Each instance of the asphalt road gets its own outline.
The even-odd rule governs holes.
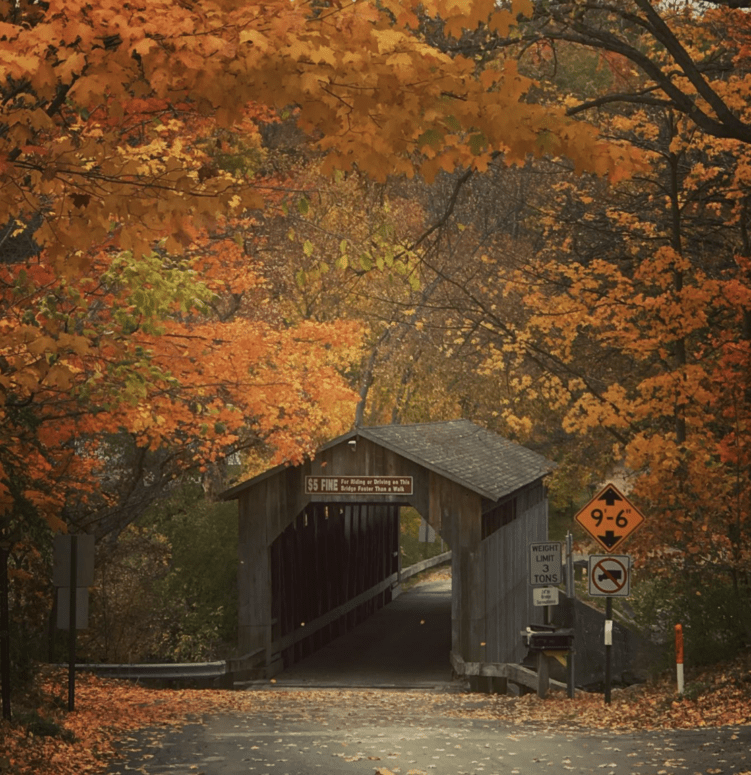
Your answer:
[[[528,722],[516,725],[471,716],[473,708],[483,708],[491,701],[484,695],[462,695],[460,684],[452,683],[448,664],[450,633],[450,581],[419,586],[400,597],[355,630],[269,682],[252,687],[247,695],[249,711],[207,717],[180,729],[145,730],[124,740],[123,759],[109,770],[109,775],[308,775],[390,775],[624,775],[751,775],[751,727],[672,732],[596,733]]]
[[[361,697],[342,700],[333,689],[320,691],[302,690],[316,696],[317,711],[306,718],[294,712],[259,713],[216,716],[174,732],[146,732],[131,738],[127,758],[109,771],[111,775],[189,775],[366,775],[565,775],[660,775],[735,774],[751,772],[751,728],[623,734],[555,730],[538,725],[505,726],[493,721],[465,720],[439,714],[399,711],[398,691],[355,692]],[[382,697],[376,708],[369,707],[370,694],[397,695],[388,711]]]

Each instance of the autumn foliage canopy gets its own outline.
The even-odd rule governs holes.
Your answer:
[[[661,570],[712,565],[739,587],[750,581],[751,448],[748,443],[751,312],[749,29],[748,14],[720,3],[707,8],[654,6],[647,0],[606,3],[452,0],[313,1],[55,0],[44,2],[0,3],[0,526],[30,550],[69,526],[103,535],[118,532],[186,470],[210,485],[210,471],[229,460],[298,461],[323,439],[349,427],[372,379],[375,356],[393,346],[379,420],[423,368],[425,390],[443,394],[422,404],[475,414],[506,435],[548,446],[561,461],[558,489],[625,465],[634,479],[636,496],[652,516],[640,548]],[[356,213],[357,184],[363,180],[415,186],[407,192]],[[482,195],[500,180],[518,182],[512,228],[496,212],[512,201]],[[379,275],[353,305],[321,305],[318,296],[357,286],[369,275]],[[300,159],[290,160],[267,139],[277,129],[299,134]],[[296,212],[302,228],[279,241],[267,227]],[[409,282],[386,302],[395,266]],[[342,208],[322,209],[338,196],[353,209],[345,225]],[[294,261],[286,258],[301,233],[306,236]],[[425,192],[446,190],[441,207]],[[435,389],[437,372],[449,387]],[[377,220],[378,236],[363,227]]]
[[[432,176],[464,164],[483,169],[497,151],[519,161],[529,153],[560,152],[601,173],[615,173],[624,153],[597,138],[595,129],[577,127],[562,113],[522,99],[531,84],[509,60],[476,76],[472,59],[443,52],[421,39],[416,7],[406,3],[213,2],[196,4],[167,0],[127,3],[3,3],[0,9],[0,60],[3,94],[0,140],[2,227],[0,362],[2,433],[0,468],[0,505],[7,518],[60,529],[91,496],[100,469],[158,467],[161,477],[223,457],[230,451],[265,444],[275,460],[294,460],[350,419],[351,394],[340,376],[358,344],[357,326],[347,322],[309,323],[279,319],[247,242],[257,212],[282,206],[294,184],[266,166],[258,132],[266,124],[289,114],[323,160],[323,172],[354,169],[380,180],[391,174]],[[442,1],[425,8],[446,21],[446,35],[458,35],[482,21],[501,35],[532,6],[521,0],[510,9],[496,10],[493,3],[468,4],[466,10]],[[104,488],[83,511],[94,511],[97,521],[78,525],[105,532],[118,526],[108,513],[117,494]]]

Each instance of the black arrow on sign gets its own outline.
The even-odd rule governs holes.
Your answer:
[[[608,530],[605,534],[597,537],[601,542],[604,545],[609,549],[611,549],[621,540],[621,536],[619,535],[616,536],[612,530]]]
[[[622,499],[620,495],[612,487],[608,487],[602,495],[597,500],[604,500],[608,506],[612,506],[617,501],[621,501]]]

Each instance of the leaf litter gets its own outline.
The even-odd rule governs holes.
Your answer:
[[[252,691],[155,689],[80,673],[76,686],[76,711],[66,711],[67,685],[65,670],[43,669],[36,690],[14,709],[14,721],[0,723],[0,773],[10,775],[68,775],[103,773],[120,750],[136,742],[130,733],[153,728],[154,734],[197,721],[207,714],[255,714],[288,721],[313,721],[325,726],[342,723],[357,709],[378,717],[418,723],[429,717],[493,720],[506,727],[529,725],[562,731],[607,730],[615,734],[643,730],[674,730],[751,725],[751,653],[731,663],[697,672],[686,686],[686,697],[678,698],[671,675],[639,686],[613,690],[611,705],[605,705],[601,694],[580,692],[572,700],[559,691],[542,700],[532,693],[521,697],[438,691],[318,689],[287,690],[273,685]],[[366,757],[361,751],[348,751],[341,757],[351,762]],[[386,775],[390,769],[381,766],[380,772]]]

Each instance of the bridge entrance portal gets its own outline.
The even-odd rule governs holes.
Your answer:
[[[224,492],[224,498],[239,501],[239,642],[241,653],[255,661],[257,675],[271,676],[340,635],[391,601],[399,579],[399,508],[407,504],[417,510],[452,548],[451,661],[457,673],[479,671],[484,663],[519,663],[526,652],[519,634],[528,624],[540,621],[540,610],[533,607],[527,580],[527,545],[547,539],[547,502],[543,480],[553,466],[546,458],[463,419],[450,422],[357,429],[321,447],[315,458],[295,467],[278,467]]]

